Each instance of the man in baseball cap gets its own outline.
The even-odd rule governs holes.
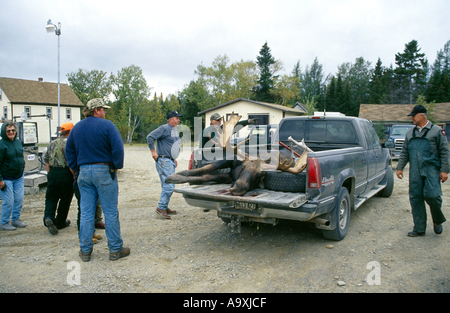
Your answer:
[[[424,106],[420,105],[416,105],[408,116],[414,116],[419,113],[423,113],[426,114],[427,112],[426,108]]]
[[[104,101],[100,98],[96,98],[89,101],[86,106],[89,110],[97,108],[102,108],[109,109],[112,107],[105,105]]]

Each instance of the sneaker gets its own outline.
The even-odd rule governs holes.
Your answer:
[[[109,259],[112,261],[119,260],[121,258],[122,258],[126,257],[130,255],[130,248],[124,247],[119,251],[114,253],[110,253],[110,255]]]
[[[54,224],[53,223],[52,219],[50,218],[46,218],[45,220],[45,224],[47,227],[49,232],[53,235],[54,235],[58,234],[58,230]]]
[[[1,224],[0,227],[1,230],[11,231],[16,230],[16,227],[13,226],[9,224],[9,222],[5,224]]]
[[[11,225],[15,227],[22,228],[26,227],[26,224],[19,219],[16,220],[11,222]]]

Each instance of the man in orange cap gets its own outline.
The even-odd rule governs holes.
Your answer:
[[[60,137],[50,143],[44,157],[47,173],[47,187],[45,203],[44,220],[44,224],[52,235],[58,234],[58,230],[70,226],[70,220],[66,220],[68,215],[69,210],[73,195],[73,174],[66,163],[65,150],[67,139],[74,124],[71,122],[63,123],[61,127]]]

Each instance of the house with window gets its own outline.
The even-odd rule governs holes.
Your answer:
[[[197,114],[205,116],[204,120],[206,125],[204,125],[203,129],[210,125],[210,116],[215,113],[218,113],[226,119],[227,121],[233,112],[238,115],[242,116],[241,120],[244,120],[256,118],[258,119],[258,125],[262,125],[279,124],[282,118],[287,117],[305,115],[307,114],[305,107],[299,103],[293,108],[276,104],[255,101],[247,99],[240,98],[214,107],[207,110],[202,111]],[[242,137],[247,136],[250,130],[248,126],[239,131],[235,136]]]
[[[360,106],[359,117],[370,120],[374,125],[381,124],[385,129],[389,131],[393,125],[402,124],[413,124],[410,116],[408,116],[416,104],[361,104]],[[444,129],[448,140],[450,137],[450,103],[435,103],[433,110],[428,112],[428,119],[432,120],[437,125]]]
[[[2,120],[11,120],[22,121],[26,119],[29,122],[36,122],[38,127],[38,143],[50,143],[50,136],[57,133],[58,121],[58,84],[54,83],[44,82],[42,77],[35,81],[20,79],[0,77],[0,100],[1,116]],[[61,125],[66,122],[73,122],[75,125],[80,119],[80,112],[84,106],[72,90],[67,84],[60,84],[60,107],[59,112]]]

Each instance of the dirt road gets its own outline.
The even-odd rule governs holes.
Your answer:
[[[347,237],[341,242],[326,241],[313,224],[283,221],[276,226],[264,225],[243,226],[241,235],[232,234],[214,212],[204,213],[201,209],[188,206],[181,195],[173,194],[171,208],[180,212],[170,220],[164,220],[155,213],[160,191],[159,178],[147,147],[125,147],[125,168],[118,174],[120,191],[119,202],[121,229],[125,245],[131,248],[131,256],[115,262],[110,261],[104,229],[97,232],[105,237],[94,248],[91,262],[82,263],[78,255],[79,245],[76,227],[76,201],[74,197],[69,215],[72,226],[63,230],[56,236],[52,236],[42,224],[44,208],[45,189],[36,195],[25,197],[21,220],[28,224],[26,228],[10,232],[0,231],[0,292],[169,292],[340,292],[374,293],[383,292],[450,292],[450,224],[444,224],[444,233],[439,236],[434,234],[430,214],[426,237],[410,238],[405,235],[412,230],[412,219],[408,198],[408,176],[401,181],[395,178],[394,194],[389,198],[373,198],[353,212]],[[450,182],[443,184],[444,200],[444,214],[450,218]],[[187,168],[187,155],[182,155],[178,170]]]

